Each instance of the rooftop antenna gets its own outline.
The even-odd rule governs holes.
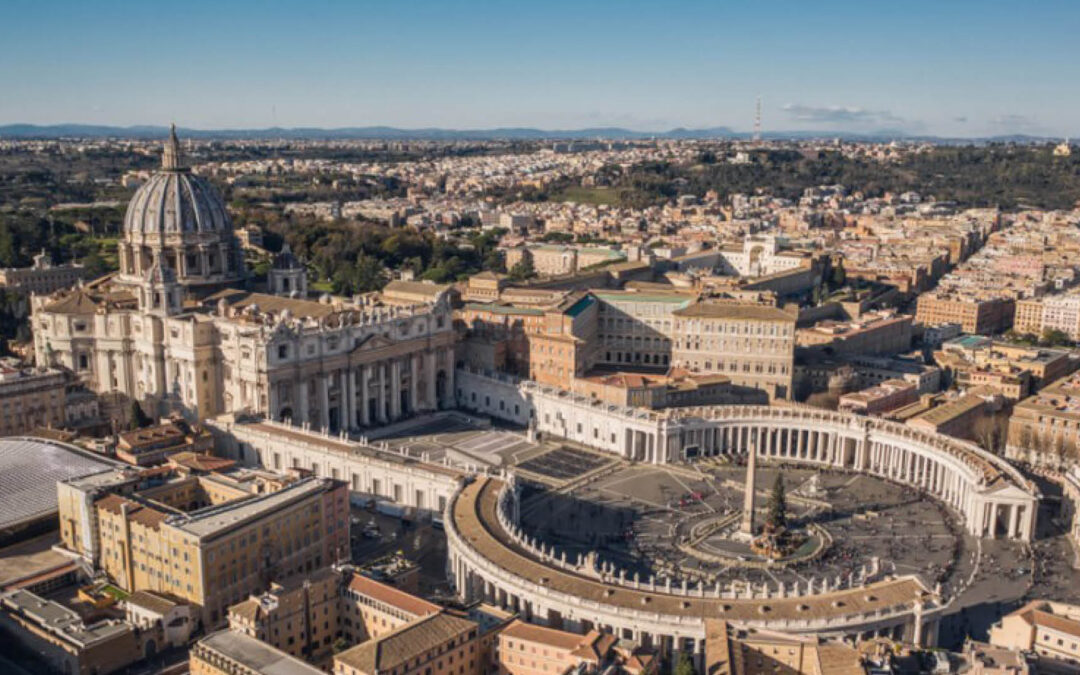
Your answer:
[[[756,99],[756,106],[754,122],[753,140],[756,142],[761,142],[761,120],[762,100],[760,94]]]

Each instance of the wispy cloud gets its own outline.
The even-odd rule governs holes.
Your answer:
[[[811,106],[802,104],[790,103],[785,105],[780,108],[792,119],[800,122],[834,126],[840,125],[849,126],[871,127],[884,125],[910,128],[919,124],[905,119],[887,110],[873,110],[859,107],[839,106]]]
[[[988,122],[990,127],[999,133],[1021,133],[1032,134],[1044,132],[1044,127],[1036,120],[1028,116],[1020,114],[1004,114],[991,118]]]

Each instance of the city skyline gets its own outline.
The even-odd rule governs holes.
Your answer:
[[[189,128],[338,127],[371,126],[471,129],[534,127],[551,130],[615,126],[637,131],[721,127],[744,133],[752,129],[756,97],[762,96],[764,130],[982,137],[1013,134],[1068,137],[1077,131],[1068,111],[1080,103],[1080,95],[1061,85],[1076,76],[1077,48],[1067,34],[1080,9],[1057,1],[1020,9],[1012,3],[909,3],[898,9],[835,1],[813,9],[794,2],[754,8],[685,3],[676,8],[650,3],[508,7],[482,2],[446,4],[416,3],[403,7],[323,3],[302,14],[283,2],[267,7],[237,2],[224,7],[196,3],[166,16],[155,6],[121,3],[90,7],[57,1],[43,5],[15,4],[0,32],[15,66],[0,73],[0,123],[141,125],[172,121]]]

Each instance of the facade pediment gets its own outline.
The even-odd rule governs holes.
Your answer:
[[[380,334],[372,334],[363,339],[350,353],[356,354],[368,352],[392,346],[396,343],[384,335]]]

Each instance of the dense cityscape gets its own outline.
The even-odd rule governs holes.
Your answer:
[[[46,0],[4,7],[0,95],[0,673],[18,675],[994,675],[1080,674],[1080,148],[1075,141],[1078,6],[1058,2],[760,3],[464,2],[143,4]]]

